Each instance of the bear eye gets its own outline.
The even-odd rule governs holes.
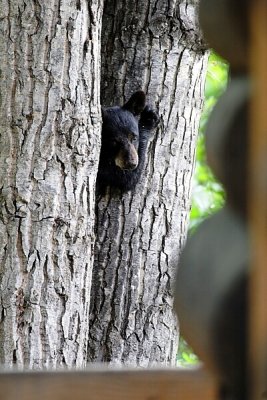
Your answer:
[[[137,140],[137,135],[133,134],[135,133],[130,132],[129,134],[128,132],[128,139],[131,143],[132,142]]]

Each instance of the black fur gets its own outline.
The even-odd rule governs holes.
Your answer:
[[[157,126],[159,119],[155,111],[145,104],[146,100],[144,92],[139,91],[134,93],[126,104],[121,107],[120,106],[110,107],[102,110],[102,117],[103,121],[102,132],[102,142],[97,180],[97,184],[98,192],[104,193],[107,186],[113,187],[119,189],[123,192],[133,190],[140,178],[144,165],[147,146],[151,131]]]

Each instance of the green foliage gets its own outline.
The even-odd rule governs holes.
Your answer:
[[[214,53],[212,53],[209,58],[205,87],[205,98],[204,109],[201,117],[200,126],[200,130],[196,154],[196,167],[195,171],[192,202],[192,206],[190,218],[190,229],[193,230],[208,216],[212,214],[223,206],[225,198],[224,191],[222,187],[215,177],[206,163],[205,142],[205,132],[209,116],[218,99],[224,91],[226,87],[228,79],[228,65],[218,56]]]
[[[199,363],[199,361],[198,357],[194,354],[192,350],[184,339],[181,337],[179,341],[179,349],[177,357],[177,364],[182,367],[188,367],[193,366]]]
[[[214,53],[211,53],[209,59],[205,85],[205,98],[204,109],[201,118],[199,136],[196,153],[196,166],[194,178],[192,205],[190,217],[190,232],[194,231],[199,224],[206,218],[218,210],[223,206],[225,199],[224,191],[221,185],[216,179],[206,163],[205,140],[205,132],[209,116],[218,99],[224,91],[226,87],[228,79],[228,66],[224,60]],[[197,364],[199,361],[197,357],[193,352],[184,339],[180,338],[178,355],[177,356],[177,364],[180,366],[191,366]]]

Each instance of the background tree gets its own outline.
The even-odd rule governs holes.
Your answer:
[[[146,167],[140,183],[133,192],[122,195],[111,191],[98,199],[97,208],[95,259],[92,284],[88,360],[145,366],[155,363],[174,363],[177,349],[177,324],[172,307],[172,282],[186,235],[190,208],[190,196],[197,135],[203,102],[205,74],[208,54],[204,50],[197,20],[197,2],[179,0],[173,1],[133,1],[105,0],[102,35],[102,105],[122,104],[136,90],[141,88],[148,94],[151,104],[156,106],[161,118],[160,126],[150,146]]]
[[[82,366],[85,362],[88,333],[88,318],[92,263],[92,254],[94,215],[94,195],[100,139],[99,69],[100,55],[101,0],[86,1],[82,0],[48,0],[43,2],[15,0],[3,0],[0,6],[0,36],[1,70],[0,91],[1,95],[0,116],[0,187],[1,191],[0,240],[0,362],[6,365],[16,364],[33,368],[58,366],[62,364]]]

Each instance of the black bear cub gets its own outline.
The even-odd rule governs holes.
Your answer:
[[[140,178],[144,165],[147,146],[151,131],[156,127],[159,121],[158,115],[150,107],[146,105],[146,97],[144,91],[137,91],[131,97],[123,106],[116,106],[102,109],[102,117],[103,121],[102,130],[102,140],[97,182],[97,188],[100,193],[104,193],[107,186],[113,187],[125,191],[133,190]]]

